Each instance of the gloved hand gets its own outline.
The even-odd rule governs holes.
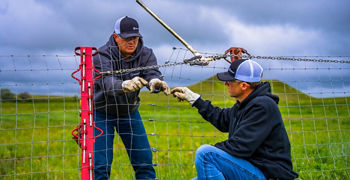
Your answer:
[[[156,78],[154,79],[153,79],[149,82],[150,92],[153,93],[157,90],[159,91],[163,91],[165,93],[163,94],[169,95],[170,93],[170,89],[165,81],[161,81],[160,79]]]
[[[133,78],[134,79],[123,81],[122,86],[123,93],[124,92],[134,92],[140,89],[146,85],[148,85],[148,82],[142,78],[137,76]]]
[[[192,92],[189,88],[185,87],[177,87],[171,90],[171,94],[173,94],[175,98],[176,97],[177,97],[179,101],[185,100],[189,102],[192,105],[200,96],[199,94]]]

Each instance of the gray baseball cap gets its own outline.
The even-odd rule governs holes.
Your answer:
[[[251,60],[243,59],[241,60],[235,60],[230,66],[227,72],[222,72],[217,74],[218,79],[221,81],[229,81],[238,80],[246,82],[258,82],[261,80],[263,72],[263,68],[256,62]]]

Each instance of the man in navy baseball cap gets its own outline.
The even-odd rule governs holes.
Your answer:
[[[237,60],[232,63],[229,68],[227,72],[218,73],[217,76],[220,81],[231,81],[238,80],[246,82],[259,82],[261,79],[263,71],[263,69],[259,64],[254,61],[250,60],[246,60],[242,59],[244,60]]]
[[[218,142],[214,145],[202,145],[197,149],[195,159],[195,165],[198,177],[193,179],[293,179],[299,176],[293,170],[290,152],[291,152],[289,139],[278,106],[279,99],[278,96],[271,94],[271,88],[269,82],[261,82],[263,69],[258,63],[251,60],[235,60],[229,67],[227,72],[218,73],[217,76],[220,81],[224,81],[227,88],[228,95],[235,98],[236,102],[234,106],[230,108],[222,108],[212,105],[210,101],[202,99],[200,95],[193,92],[187,87],[178,87],[173,89],[171,93],[180,100],[187,100],[193,107],[197,108],[202,117],[222,132],[229,133],[228,139]]]
[[[125,39],[132,37],[142,37],[142,36],[139,32],[139,27],[138,22],[134,19],[127,16],[123,16],[125,17],[120,18],[116,21],[114,30],[116,34]]]
[[[115,134],[118,133],[123,142],[131,164],[135,172],[135,179],[156,179],[156,174],[152,160],[152,153],[148,139],[140,113],[138,109],[140,105],[140,92],[143,87],[147,87],[151,93],[163,92],[167,95],[170,94],[170,89],[164,80],[162,74],[158,68],[140,70],[129,73],[106,75],[96,79],[94,86],[94,95],[95,105],[94,118],[96,126],[104,131],[101,137],[96,138],[94,146],[94,176],[95,180],[106,179],[112,179],[111,174],[113,158],[113,146]],[[101,72],[134,69],[157,65],[157,59],[151,48],[144,46],[143,39],[139,31],[139,25],[136,20],[127,16],[123,16],[116,21],[111,35],[105,45],[101,46],[98,50],[98,55],[94,56],[93,59],[95,68]],[[95,135],[100,134],[96,132]]]

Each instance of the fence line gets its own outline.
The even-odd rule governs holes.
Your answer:
[[[79,65],[79,57],[71,55],[1,55],[0,78],[1,99],[0,104],[0,149],[0,177],[6,179],[76,179],[81,177],[81,150],[71,138],[70,131],[79,124],[80,120],[79,84],[71,79],[70,75]],[[298,172],[302,179],[349,179],[350,133],[350,115],[349,98],[350,76],[349,71],[350,67],[348,63],[294,61],[285,59],[279,61],[268,59],[255,59],[264,67],[264,79],[272,84],[273,93],[280,97],[279,107],[291,142],[294,170]],[[200,117],[194,108],[183,102],[178,102],[173,97],[160,94],[151,94],[147,91],[142,91],[140,111],[143,119],[153,152],[155,168],[159,179],[189,179],[197,176],[194,167],[194,152],[202,144],[212,144],[226,138],[227,134],[218,131]],[[165,67],[160,69],[169,85],[173,87],[180,85],[188,86],[194,91],[201,94],[204,99],[210,100],[216,105],[222,107],[230,107],[234,104],[234,100],[228,96],[225,87],[213,76],[218,72],[227,70],[228,63],[219,60],[206,67],[182,65],[174,67]],[[123,144],[120,139],[116,137],[114,149],[115,158],[112,167],[112,179],[133,179],[133,170],[128,160]],[[190,58],[184,49],[176,48],[166,62],[159,59],[159,64],[180,62],[184,59]],[[293,58],[314,59],[323,59],[346,61],[350,56],[301,56]],[[207,55],[216,55],[213,53],[201,53]],[[24,91],[30,95],[25,96]]]

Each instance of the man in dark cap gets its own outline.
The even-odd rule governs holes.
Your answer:
[[[94,176],[96,180],[103,179],[109,179],[113,157],[113,143],[115,131],[119,134],[124,144],[135,173],[136,179],[155,179],[156,177],[152,162],[152,154],[146,132],[140,115],[138,110],[140,99],[138,96],[141,88],[146,86],[152,93],[162,91],[167,95],[170,94],[170,90],[165,81],[163,81],[161,72],[157,69],[150,69],[146,70],[142,70],[126,73],[110,75],[105,75],[96,80],[94,88],[94,97],[95,105],[94,118],[96,126],[103,130],[103,135],[97,138],[94,145]],[[114,71],[122,69],[129,69],[157,65],[157,60],[152,50],[143,45],[142,37],[139,31],[139,26],[136,20],[126,16],[116,20],[114,31],[105,45],[98,49],[98,53],[93,59],[95,68],[101,72]],[[99,130],[95,130],[95,137],[99,134]]]
[[[237,103],[231,108],[227,108],[223,109],[213,106],[210,101],[205,101],[198,95],[186,87],[181,87],[175,88],[170,92],[177,98],[188,101],[191,105],[197,108],[202,117],[216,127],[220,131],[229,133],[227,141],[219,142],[214,145],[203,145],[198,148],[196,152],[195,163],[198,177],[193,179],[206,180],[213,179],[217,180],[232,179],[293,179],[299,176],[293,171],[290,152],[290,143],[282,119],[281,114],[277,105],[279,98],[271,93],[270,83],[266,82],[261,82],[263,72],[263,68],[257,63],[251,60],[237,60],[232,63],[227,72],[218,73],[217,76],[220,81],[224,81],[230,97],[235,97]]]

